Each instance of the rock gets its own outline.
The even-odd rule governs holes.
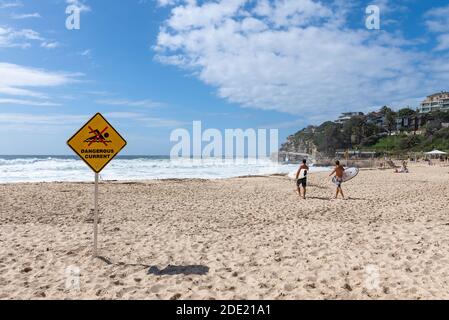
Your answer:
[[[170,300],[179,300],[181,298],[181,294],[177,293],[171,297]]]
[[[344,289],[348,291],[352,291],[353,290],[351,286],[347,283],[343,286]]]

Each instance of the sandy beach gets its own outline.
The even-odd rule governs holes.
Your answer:
[[[75,183],[0,184],[0,299],[343,299],[449,299],[449,273],[449,168],[413,165],[409,174],[395,174],[390,170],[362,170],[358,177],[343,186],[349,200],[333,200],[334,187],[325,173],[314,173],[309,176],[309,199],[303,201],[295,194],[293,181],[283,176],[240,178],[213,181],[201,180],[174,180],[122,183],[105,181],[100,187],[101,221],[99,229],[99,242],[102,259],[92,259],[93,215],[93,183]]]

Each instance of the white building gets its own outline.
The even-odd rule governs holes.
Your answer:
[[[420,112],[423,113],[427,113],[433,111],[440,110],[445,111],[449,111],[449,92],[440,92],[442,93],[438,93],[428,96],[421,104]]]
[[[345,112],[347,113],[342,113],[342,115],[334,122],[336,123],[343,124],[348,121],[353,117],[358,116],[362,116],[365,114],[361,112]]]

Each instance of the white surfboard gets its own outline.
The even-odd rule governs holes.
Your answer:
[[[344,173],[343,176],[343,182],[346,182],[354,178],[358,175],[359,171],[360,171],[359,168],[346,168]],[[332,181],[334,182],[332,183],[337,183],[336,178],[335,176]]]
[[[300,174],[298,178],[301,179],[302,179],[306,178],[308,174],[308,170],[301,170]]]
[[[301,170],[300,174],[298,178],[298,179],[302,179],[306,177],[309,173],[309,171],[307,170]],[[288,177],[292,179],[296,179],[297,170],[295,171],[294,171],[288,174]]]

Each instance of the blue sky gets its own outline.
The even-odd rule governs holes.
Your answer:
[[[170,132],[177,128],[190,128],[193,120],[202,120],[204,128],[279,128],[281,141],[304,126],[335,118],[342,111],[369,111],[386,104],[396,108],[407,106],[416,107],[427,94],[449,89],[449,1],[395,0],[374,1],[254,0],[195,1],[191,0],[45,0],[0,0],[0,146],[0,154],[71,154],[64,142],[94,113],[102,112],[128,140],[127,154],[151,155],[168,154],[172,145],[169,140]],[[369,30],[365,27],[366,7],[372,3],[380,8],[381,30]],[[67,5],[75,5],[81,8],[81,30],[66,30]]]

